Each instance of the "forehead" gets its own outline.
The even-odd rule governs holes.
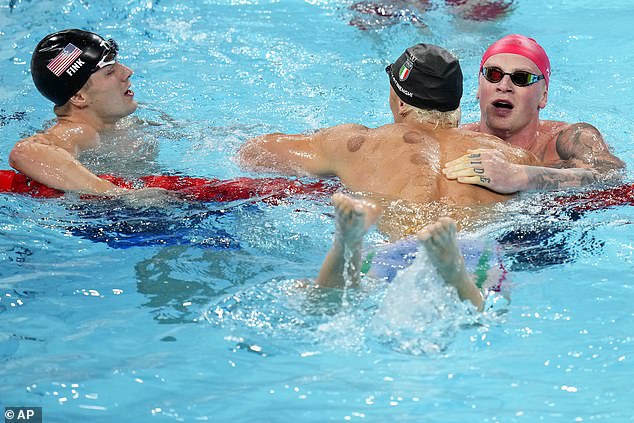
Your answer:
[[[500,68],[507,72],[511,72],[521,70],[529,71],[532,73],[539,74],[541,73],[536,64],[526,57],[520,55],[509,53],[501,53],[489,57],[483,66],[495,66]]]

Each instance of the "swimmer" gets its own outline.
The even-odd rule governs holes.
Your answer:
[[[78,29],[69,29],[47,35],[36,46],[31,61],[31,73],[36,87],[43,96],[54,103],[55,124],[43,132],[18,141],[10,153],[9,164],[15,169],[33,180],[55,189],[91,194],[117,193],[123,191],[112,183],[97,176],[78,160],[79,153],[99,147],[102,134],[110,132],[119,120],[133,113],[137,108],[130,82],[133,71],[117,60],[118,47],[114,39],[107,40],[96,34]]]
[[[380,214],[380,209],[373,203],[339,193],[332,196],[332,202],[335,207],[336,223],[335,238],[314,285],[320,288],[333,288],[356,287],[361,277],[362,259],[362,241],[370,226],[375,223]],[[467,272],[464,258],[459,249],[456,239],[456,224],[451,218],[442,217],[438,221],[427,226],[416,234],[420,247],[424,248],[442,280],[447,284],[456,288],[460,300],[470,300],[479,311],[483,310],[483,295],[474,281],[474,277]]]
[[[385,27],[401,23],[409,23],[422,27],[426,27],[421,16],[433,9],[438,8],[438,4],[430,0],[399,0],[381,1],[363,0],[354,3],[348,8],[358,14],[350,20],[350,24],[362,30]],[[448,12],[465,20],[482,21],[491,21],[505,16],[512,10],[513,0],[445,0],[444,4]]]
[[[618,179],[625,163],[611,153],[600,132],[592,125],[585,123],[570,124],[559,121],[540,120],[539,111],[546,107],[551,70],[550,61],[545,51],[534,39],[515,34],[506,36],[492,44],[483,55],[480,66],[479,83],[476,97],[479,101],[481,113],[480,121],[465,125],[461,128],[497,136],[510,145],[521,148],[532,153],[542,162],[544,166],[528,166],[510,163],[499,150],[486,148],[471,151],[456,160],[447,163],[443,171],[448,178],[464,183],[484,186],[500,193],[510,193],[529,190],[556,189],[581,186],[592,183]],[[482,171],[488,175],[485,182],[480,177]],[[479,165],[473,166],[474,156]]]
[[[522,165],[539,164],[532,155],[506,144],[496,137],[457,128],[460,117],[460,101],[462,93],[462,73],[458,60],[446,50],[430,44],[418,44],[409,48],[392,64],[386,68],[389,84],[389,101],[394,123],[375,128],[354,124],[341,125],[321,130],[311,134],[290,135],[278,133],[264,135],[246,142],[239,151],[242,166],[259,171],[273,171],[294,175],[337,176],[348,189],[373,194],[378,197],[403,200],[418,204],[441,203],[456,206],[456,213],[468,213],[466,206],[485,205],[508,199],[510,195],[501,195],[486,188],[486,182],[481,186],[464,184],[445,178],[439,170],[445,163],[466,154],[469,149],[486,148],[500,150],[509,162]],[[438,214],[423,222],[415,222],[424,225],[437,219]],[[490,176],[484,171],[478,175],[485,182]],[[477,167],[477,159],[472,160]]]
[[[350,19],[350,25],[354,26],[362,30],[366,30],[378,27],[384,27],[393,25],[400,22],[407,22],[419,26],[425,26],[419,16],[430,9],[432,5],[428,0],[399,0],[387,2],[365,1],[357,2],[348,7],[358,15]]]

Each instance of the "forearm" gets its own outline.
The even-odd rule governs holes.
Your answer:
[[[26,144],[15,147],[10,154],[9,163],[12,167],[30,178],[49,187],[64,191],[72,191],[90,194],[101,194],[116,189],[115,185],[110,182],[100,178],[91,172],[64,150],[37,144]]]
[[[598,181],[598,177],[597,173],[589,169],[576,168],[568,169],[562,169],[522,165],[522,169],[524,170],[523,187],[520,191],[533,190],[554,190],[574,187],[578,187],[594,183]]]

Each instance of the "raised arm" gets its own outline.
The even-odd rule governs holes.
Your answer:
[[[15,145],[10,154],[9,159],[10,166],[32,179],[50,187],[64,191],[73,191],[82,193],[101,194],[116,189],[115,185],[93,174],[78,161],[66,150],[56,145],[51,139],[51,135],[43,134],[38,134],[20,141]]]
[[[238,153],[241,164],[244,168],[262,172],[271,171],[291,175],[332,176],[337,175],[338,164],[341,157],[340,152],[346,149],[346,140],[369,129],[361,125],[346,124],[320,130],[312,134],[297,134],[293,135],[278,133],[264,135],[247,141],[240,149]]]

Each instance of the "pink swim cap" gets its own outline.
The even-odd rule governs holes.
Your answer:
[[[517,34],[512,34],[504,37],[494,43],[487,49],[482,58],[480,66],[480,71],[482,71],[483,66],[487,59],[492,56],[497,54],[506,53],[516,54],[527,58],[535,64],[544,76],[547,89],[551,72],[549,59],[543,48],[533,39]]]

